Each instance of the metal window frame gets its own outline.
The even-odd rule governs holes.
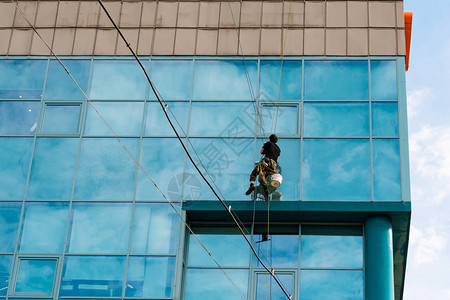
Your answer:
[[[41,111],[39,115],[37,134],[37,136],[42,137],[79,137],[81,133],[81,125],[84,118],[85,112],[85,105],[83,101],[52,101],[43,101],[42,104]],[[47,112],[47,108],[51,106],[60,107],[68,106],[75,107],[79,107],[77,128],[76,132],[70,132],[72,133],[64,132],[45,132],[44,130],[45,120]]]

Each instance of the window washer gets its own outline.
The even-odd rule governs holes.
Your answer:
[[[260,152],[260,153],[265,155],[264,157],[257,165],[253,170],[250,176],[250,185],[248,189],[245,194],[250,195],[255,189],[254,183],[258,175],[258,180],[263,188],[264,192],[264,196],[268,199],[269,194],[267,181],[266,180],[266,175],[271,175],[277,173],[276,169],[277,165],[277,160],[281,152],[280,148],[276,144],[279,138],[274,134],[270,134],[269,141],[264,144]]]

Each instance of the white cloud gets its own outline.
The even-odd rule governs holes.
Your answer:
[[[442,236],[436,233],[435,229],[430,227],[424,230],[421,230],[411,225],[410,239],[410,243],[413,251],[413,263],[417,265],[431,263],[435,262],[439,260],[441,255],[444,251],[447,244],[447,240]]]
[[[432,96],[432,91],[428,88],[421,88],[423,89],[411,90],[413,91],[408,91],[407,99],[407,103],[408,115],[410,118],[414,117],[419,114],[421,106],[422,106],[424,102]]]
[[[411,168],[413,193],[412,195],[413,201],[428,202],[434,204],[440,204],[446,199],[450,201],[450,126],[424,126],[417,132],[412,134],[410,138],[410,146]]]

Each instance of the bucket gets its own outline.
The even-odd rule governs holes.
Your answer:
[[[270,185],[273,187],[278,188],[281,184],[283,179],[281,175],[277,173],[276,174],[272,174],[270,177]]]

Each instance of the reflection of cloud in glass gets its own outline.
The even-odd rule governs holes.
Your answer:
[[[3,200],[22,200],[24,196],[26,180],[28,173],[33,142],[33,138],[0,138],[0,198]]]
[[[323,270],[302,270],[300,273],[300,296],[302,300],[346,300],[350,299],[355,300],[362,300],[364,296],[363,293],[363,271]]]
[[[399,145],[398,139],[392,140],[381,140],[373,140],[373,168],[374,172],[373,176],[374,184],[374,200],[392,200],[397,201],[401,200],[400,177]]]
[[[57,260],[39,260],[21,259],[15,288],[15,292],[19,292],[34,293],[39,294],[50,295],[53,289],[53,284]]]
[[[186,280],[185,299],[188,300],[208,299],[221,300],[236,300],[243,299],[239,293],[225,276],[220,269],[188,269],[186,275]],[[248,270],[239,270],[225,269],[225,271],[236,285],[243,295],[247,296],[248,274]]]
[[[41,99],[45,75],[46,73],[47,60],[0,60],[0,80],[0,99]]]
[[[132,100],[145,99],[147,81],[142,70],[134,60],[94,60],[93,67],[90,95],[90,99],[95,100],[99,99],[112,100]],[[148,64],[148,61],[144,60],[141,62],[145,65]]]
[[[16,238],[21,211],[22,203],[12,203],[4,202],[0,204],[0,235],[1,239],[0,248],[0,252],[6,253],[10,253],[14,252]]]
[[[372,125],[373,129],[371,134],[376,137],[398,137],[398,119],[397,102],[372,102]]]
[[[45,90],[44,99],[70,100],[77,99],[85,99],[84,95],[80,92],[78,88],[62,67],[59,62],[51,59],[48,71]],[[74,60],[70,59],[62,61],[83,91],[86,92],[88,84],[91,62],[90,60]]]
[[[32,102],[0,101],[0,135],[33,135],[36,127],[35,125],[37,120],[39,110],[40,102]]]
[[[27,203],[25,209],[23,224],[23,230],[20,245],[20,252],[49,253],[62,253],[63,251],[64,240],[68,215],[68,203],[62,203],[53,202],[49,203]]]
[[[263,106],[262,113],[262,118],[263,132],[267,134],[273,132],[277,134],[277,135],[296,134],[298,133],[298,112],[296,106],[283,106],[280,105],[276,106]]]
[[[150,77],[161,97],[165,100],[190,100],[190,94],[192,75],[192,60],[185,61],[181,60],[152,60],[150,68]],[[152,90],[150,88],[149,93],[149,99],[156,99]],[[170,80],[168,80],[168,74],[170,74]]]
[[[283,61],[283,68],[281,68],[281,61],[268,61],[262,60],[260,63],[260,95],[263,95],[262,100],[272,100],[276,99],[285,100],[301,100],[301,88],[302,83],[301,79],[302,73],[302,61]],[[280,73],[281,75],[281,85],[280,82]]]
[[[298,259],[299,239],[299,235],[269,235],[269,241],[265,242],[261,242],[256,248],[258,254],[266,265],[266,260],[264,257],[268,258],[270,263],[274,267],[287,267],[294,268],[298,267]],[[254,266],[262,267],[259,262],[254,255],[252,261]],[[260,253],[262,252],[264,256]]]
[[[81,107],[80,105],[46,105],[45,112],[43,127],[42,132],[45,133],[70,134],[78,133],[79,129],[79,123]]]
[[[302,180],[303,186],[303,200],[370,200],[370,161],[369,140],[312,140],[304,140]]]
[[[306,267],[341,268],[363,268],[363,261],[362,236],[330,236],[308,235],[302,235],[301,240],[301,266]]]
[[[267,274],[257,274],[256,283],[256,300],[268,300],[266,299],[275,300],[282,300],[286,299],[286,296],[281,288],[275,280],[271,275],[266,273]],[[278,273],[277,277],[281,282],[284,288],[289,295],[293,295],[293,283],[294,279],[292,274],[282,274]]]
[[[371,78],[371,98],[375,100],[397,100],[397,84],[396,61],[385,61],[373,60],[370,62]]]
[[[168,122],[162,109],[158,102],[147,102],[147,109],[145,122],[144,136],[174,137],[176,136]],[[189,108],[189,102],[169,102],[165,104],[167,104],[170,110],[167,111],[170,118],[173,119],[172,113],[175,117],[176,121],[172,120],[173,124],[177,130],[180,136],[184,136],[183,131],[187,133],[187,124]],[[177,125],[180,124],[181,128]]]
[[[5,296],[7,293],[7,291],[9,283],[9,279],[12,261],[12,255],[1,255],[0,258],[0,272],[1,276],[0,283],[0,296]],[[0,225],[1,223],[1,215],[0,217]]]
[[[70,242],[68,248],[68,252],[73,253],[127,253],[128,245],[129,230],[131,218],[131,204],[95,203],[77,203],[73,205],[73,214],[71,224]]]
[[[123,102],[95,102],[94,105],[102,116],[115,132],[119,136],[140,136],[142,124],[144,102],[131,102],[127,103]],[[83,134],[94,136],[112,136],[111,132],[97,113],[90,104],[87,105],[86,124]]]
[[[209,61],[197,60],[195,63],[195,70],[193,96],[193,100],[252,100],[249,86],[246,75],[245,68],[247,69],[253,89],[253,94],[256,94],[255,90],[257,86],[257,61],[253,61],[245,60],[245,62],[232,60],[222,61]]]
[[[136,204],[134,219],[133,232],[131,250],[132,253],[150,254],[175,254],[179,229],[179,221],[178,216],[169,205],[165,203],[161,204],[153,203],[155,204]]]

